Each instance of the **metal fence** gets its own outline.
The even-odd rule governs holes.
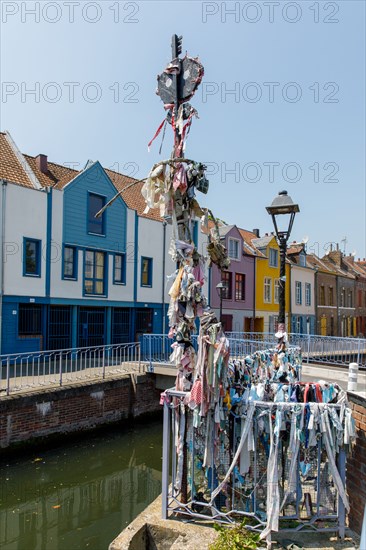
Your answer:
[[[334,365],[347,366],[354,361],[362,368],[366,368],[366,339],[344,338],[314,335],[289,333],[289,345],[302,348],[303,362],[310,363],[322,363]],[[272,333],[247,333],[229,332],[225,334],[230,342],[230,353],[233,358],[241,358],[265,347],[270,348],[277,342]],[[146,334],[141,337],[141,353],[143,360],[149,363],[150,367],[155,363],[169,363],[169,357],[171,353],[171,344],[175,341],[162,334]],[[197,334],[192,337],[192,345],[197,349]]]
[[[149,364],[150,370],[153,370],[154,363],[163,364],[170,364],[170,356],[172,352],[172,346],[174,339],[162,334],[145,334],[140,337],[141,353],[141,359]],[[273,340],[264,341],[229,338],[230,346],[230,359],[244,360],[247,355],[250,355],[257,351],[262,350],[265,345],[268,349],[273,348],[274,344]],[[198,346],[197,335],[191,337],[192,344],[196,352]]]
[[[110,375],[134,371],[141,372],[141,356],[139,343],[125,343],[127,344],[97,346],[93,347],[34,352],[4,355],[0,356],[1,373],[0,390],[7,394],[24,389],[30,389],[42,386],[50,386],[54,385],[61,386],[65,384],[90,379],[103,379]]]
[[[278,485],[278,497],[283,504],[279,518],[281,530],[310,531],[337,531],[342,538],[345,532],[345,508],[334,479],[335,469],[330,466],[329,459],[324,450],[324,435],[319,434],[316,444],[310,448],[306,457],[298,456],[295,471],[288,453],[288,429],[282,432],[278,447],[278,461],[273,471],[273,479],[268,476],[268,466],[270,441],[262,435],[259,423],[263,421],[263,415],[273,414],[271,406],[277,407],[278,403],[258,402],[253,403],[253,445],[245,474],[240,474],[238,465],[233,469],[229,478],[227,473],[240,444],[243,427],[242,417],[228,414],[225,421],[225,429],[221,429],[220,443],[214,445],[215,422],[213,416],[200,426],[195,425],[192,411],[186,411],[186,469],[183,465],[183,482],[182,477],[182,443],[177,443],[179,424],[177,417],[186,393],[173,390],[166,390],[164,408],[162,494],[162,514],[165,519],[173,512],[186,518],[206,519],[230,523],[241,517],[248,518],[247,528],[262,532],[266,525],[268,512],[267,489],[275,478]],[[340,448],[336,467],[343,485],[345,481],[345,451]],[[320,403],[318,407],[334,408],[338,417],[342,406]],[[280,405],[288,408],[305,407],[306,404],[287,403]],[[206,441],[212,441],[212,446],[204,457],[204,450]]]

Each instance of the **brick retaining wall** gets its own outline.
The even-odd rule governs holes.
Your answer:
[[[361,533],[366,496],[366,398],[360,396],[354,393],[348,393],[348,397],[353,411],[353,415],[355,420],[357,433],[356,443],[352,455],[348,458],[347,465],[347,487],[350,503],[349,526],[352,530],[359,534]]]
[[[0,448],[9,448],[22,442],[34,442],[43,438],[57,434],[77,432],[81,430],[87,430],[108,423],[114,422],[131,417],[135,417],[161,410],[159,403],[159,391],[155,387],[155,377],[150,374],[124,375],[124,376],[99,382],[86,382],[71,386],[44,389],[40,391],[0,397]]]

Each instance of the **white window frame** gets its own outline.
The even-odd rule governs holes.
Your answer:
[[[296,305],[302,305],[302,285],[301,281],[295,281],[295,301]]]
[[[240,240],[235,238],[229,237],[228,242],[228,255],[231,260],[240,261]],[[231,253],[231,243],[237,243],[237,256],[233,256]]]
[[[270,247],[269,250],[269,266],[272,267],[278,267],[278,250],[274,248]],[[272,263],[271,258],[271,253],[275,253],[276,258],[276,262],[274,263]]]
[[[264,303],[272,303],[272,278],[268,277],[265,277],[264,280]],[[268,291],[269,289],[269,297],[267,300],[266,294],[266,290]]]
[[[278,304],[279,302],[279,296],[280,280],[281,279],[278,278],[274,279],[274,303]]]

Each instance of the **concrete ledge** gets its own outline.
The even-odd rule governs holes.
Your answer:
[[[207,550],[209,545],[217,538],[217,533],[213,528],[213,522],[202,522],[188,523],[175,519],[171,519],[165,520],[161,519],[161,513],[162,501],[161,495],[151,504],[125,529],[112,542],[109,547],[109,550],[143,550],[147,549],[162,550]]]

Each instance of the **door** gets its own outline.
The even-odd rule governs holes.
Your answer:
[[[136,311],[136,341],[140,341],[139,340],[140,335],[148,333],[152,333],[153,329],[153,308],[138,308]]]
[[[88,347],[104,345],[105,341],[105,308],[98,308],[80,307],[79,312],[78,335],[78,347]]]
[[[258,318],[255,318],[254,323],[254,332],[256,332],[263,333],[264,329],[264,318],[262,317]]]
[[[322,316],[320,322],[320,332],[322,336],[326,336],[327,334],[327,320],[325,316]]]
[[[233,321],[233,316],[231,315],[223,314],[222,316],[222,320],[223,330],[226,332],[230,332],[232,331]]]
[[[54,350],[67,349],[71,347],[71,306],[50,306],[49,310],[48,327],[48,350]]]
[[[112,319],[112,344],[126,343],[130,341],[130,308],[113,308]]]

